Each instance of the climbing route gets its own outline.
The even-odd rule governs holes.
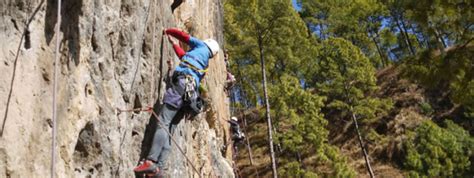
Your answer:
[[[170,85],[175,67],[187,65],[188,69],[206,74],[206,88],[223,88],[219,72],[224,68],[222,59],[218,54],[205,63],[209,68],[192,62],[190,56],[186,62],[172,64],[176,57],[166,35],[162,35],[162,29],[179,28],[183,31],[192,32],[196,39],[208,37],[222,42],[222,24],[220,12],[222,3],[209,2],[173,1],[161,3],[156,1],[114,1],[87,3],[82,0],[58,1],[33,1],[20,0],[0,2],[0,39],[10,43],[2,43],[0,53],[0,74],[5,77],[0,79],[0,113],[3,119],[1,124],[0,157],[0,177],[133,177],[136,164],[140,159],[141,144],[150,118],[156,123],[153,127],[165,127],[158,124],[163,96]],[[209,175],[224,177],[234,177],[228,158],[220,153],[221,141],[223,137],[221,125],[212,122],[228,114],[228,110],[216,107],[225,96],[224,92],[217,90],[208,98],[210,107],[216,108],[209,117],[204,111],[199,114],[187,114],[173,130],[163,130],[165,137],[169,137],[172,161],[164,165],[162,172],[168,177],[203,177]],[[188,86],[187,97],[195,97],[190,87],[202,83],[194,78],[187,77]],[[209,7],[205,14],[192,10],[199,7]],[[196,113],[200,112],[201,104],[196,104]],[[200,155],[212,155],[207,158]]]

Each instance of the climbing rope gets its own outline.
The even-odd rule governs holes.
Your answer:
[[[152,56],[151,58],[153,61],[154,57],[154,51],[155,39],[154,41],[155,35],[155,28],[156,8],[156,3],[151,3],[155,1],[149,1],[148,5],[148,9],[146,11],[145,22],[144,20],[145,25],[143,29],[143,32],[141,36],[141,41],[140,41],[136,43],[138,44],[141,42],[141,46],[136,45],[135,48],[137,49],[140,47],[142,47],[145,42],[146,31],[149,17],[151,11],[153,8],[153,17],[150,19],[153,19],[153,27],[152,41],[153,39]],[[141,62],[140,57],[143,49],[139,49],[141,50],[138,50],[137,60],[137,64],[133,77],[129,92],[128,91],[127,96],[131,99],[132,94],[136,78],[137,75],[140,68]],[[139,108],[132,109],[126,110],[122,110],[118,108],[116,108],[116,112],[115,114],[118,118],[118,115],[122,112],[132,112],[131,117],[132,118],[138,115],[134,112],[147,111],[148,111],[153,108],[149,107],[148,107],[143,109]],[[120,152],[122,155],[122,143],[124,143],[126,131],[124,131],[120,146]],[[123,161],[120,157],[120,162],[117,166],[117,175],[120,168],[123,163]],[[154,81],[154,75],[153,77],[154,70],[154,66],[152,61],[152,81]],[[122,128],[120,124],[119,123],[118,129],[120,134],[122,133]],[[153,96],[153,93],[151,93],[150,98],[154,97]],[[153,83],[151,87],[152,92],[153,90]],[[132,103],[130,103],[131,107]]]
[[[136,69],[134,73],[134,74],[128,95],[130,97],[131,94],[133,90],[136,78],[137,75],[141,65],[140,59],[141,53],[143,49],[139,49],[138,51],[137,60],[138,60]],[[147,12],[145,20],[145,27],[144,25],[141,41],[141,45],[136,45],[139,46],[135,48],[137,48],[142,47],[145,40],[146,29],[147,27],[146,25],[148,21],[150,12],[151,10],[151,5],[152,1],[149,2],[149,3]]]
[[[164,41],[165,35],[162,35],[161,42],[161,52],[159,68],[160,74],[158,81],[157,88],[155,88],[159,91],[157,91],[158,95],[162,92],[162,82],[161,82],[163,79],[163,67],[164,55],[164,51],[168,51],[166,49],[167,44]],[[168,77],[170,72],[170,71],[168,69],[167,74]],[[155,85],[155,83],[157,82],[153,81],[153,85]],[[154,93],[155,93],[155,90],[151,91]],[[168,67],[170,67],[169,65]],[[159,96],[158,97],[159,99]]]
[[[0,137],[3,137],[3,132],[4,132],[8,114],[10,104],[12,96],[13,88],[16,74],[17,64],[19,56],[19,53],[21,49],[21,46],[23,42],[23,40],[26,36],[26,31],[28,27],[28,25],[26,22],[29,20],[27,19],[25,19],[25,29],[24,29],[17,48],[13,65],[13,70],[10,89],[7,99],[5,110],[5,112],[2,125],[2,129],[0,132]],[[28,18],[28,16],[26,17]]]
[[[166,129],[162,123],[158,121],[157,123],[161,126],[160,127],[164,128],[165,131],[169,136],[173,142],[174,142],[178,149],[192,167],[197,174],[198,172],[199,177],[201,177],[201,175],[200,171],[198,171],[194,164],[191,161],[186,155],[182,148],[178,145],[177,141],[173,138],[171,134],[168,130],[169,129]],[[151,111],[154,116],[158,119],[159,118],[157,114],[152,110],[153,111]]]
[[[58,0],[57,15],[57,21],[55,33],[56,33],[56,50],[55,57],[54,66],[53,95],[53,108],[52,119],[53,123],[52,134],[52,149],[51,174],[51,178],[55,177],[56,150],[56,146],[57,118],[57,102],[56,100],[57,96],[57,92],[58,68],[59,56],[60,34],[59,34],[61,22],[61,0]]]
[[[152,107],[147,107],[145,108],[139,108],[124,110],[117,108],[118,113],[116,114],[119,114],[123,112],[138,112],[142,111],[149,112],[154,108]]]
[[[157,122],[162,129],[163,127],[163,129],[171,139],[172,141],[176,146],[180,152],[186,159],[193,169],[199,176],[200,177],[202,176],[201,173],[186,155],[184,151],[179,145],[177,141],[172,137],[172,135],[166,127],[160,122],[159,117],[153,109],[153,107],[148,107],[144,108],[139,108],[126,110],[116,109],[120,112],[118,113],[125,112],[134,112],[141,111],[150,112],[157,120]]]
[[[151,78],[152,79],[150,96],[151,104],[153,104],[154,100],[153,102],[155,87],[155,48],[156,42],[155,44],[156,32],[156,20],[157,5],[158,1],[156,1],[153,6],[154,11],[153,14],[154,19],[153,17],[152,34],[152,45],[151,58],[152,62],[151,63],[152,65],[151,70],[152,68],[151,75],[152,73]]]

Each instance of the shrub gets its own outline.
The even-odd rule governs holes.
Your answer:
[[[474,140],[467,131],[455,124],[449,120],[445,120],[446,128],[440,127],[431,121],[427,121],[423,123],[413,132],[409,133],[409,139],[404,143],[406,151],[404,166],[408,171],[410,177],[462,177],[467,176],[473,172],[470,170],[470,162],[469,157],[473,155],[474,147]]]

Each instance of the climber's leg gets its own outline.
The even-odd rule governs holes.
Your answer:
[[[171,151],[171,142],[170,142],[172,135],[173,136],[177,126],[180,122],[185,116],[184,115],[183,116],[184,112],[182,108],[174,118],[171,123],[169,127],[171,135],[169,138],[168,136],[168,141],[163,148],[161,153],[159,157],[158,158],[158,164],[159,168],[163,168],[163,167],[167,160]]]
[[[167,133],[164,129],[168,129],[170,128],[170,124],[176,114],[178,110],[178,109],[172,107],[167,104],[165,104],[162,108],[161,113],[160,111],[159,122],[162,124],[157,126],[153,140],[152,148],[151,148],[149,153],[147,159],[152,161],[157,162],[159,157],[161,153],[165,149],[170,149],[165,147],[169,147],[169,137]],[[163,126],[164,128],[160,127]]]
[[[161,109],[158,120],[157,127],[153,137],[153,141],[152,146],[148,154],[147,159],[144,164],[140,165],[133,170],[138,173],[142,173],[156,172],[157,168],[156,162],[164,150],[169,150],[169,138],[168,134],[164,129],[169,129],[172,121],[174,117],[177,113],[184,103],[182,97],[184,94],[186,81],[185,76],[178,73],[176,73],[173,77],[172,87],[168,88],[164,96],[163,101],[164,105]]]
[[[173,118],[176,114],[178,110],[167,104],[164,104],[161,110],[159,117],[159,123],[154,134],[152,146],[148,154],[147,159],[144,163],[135,168],[134,171],[138,173],[156,173],[158,169],[157,165],[155,164],[158,160],[158,158],[162,151],[164,147],[169,144],[167,140],[168,140],[168,133],[163,129],[169,129],[170,124]]]
[[[182,106],[183,106],[183,102],[182,97],[184,93],[185,79],[183,75],[174,74],[172,86],[166,92],[163,99],[164,104],[161,110],[159,117],[159,123],[156,130],[154,135],[152,147],[148,155],[147,159],[157,162],[160,155],[164,147],[169,147],[169,139],[168,135],[164,129],[169,129],[174,117]],[[160,127],[161,124],[164,128]]]

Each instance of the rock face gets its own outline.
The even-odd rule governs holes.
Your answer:
[[[57,100],[58,104],[57,121],[57,161],[55,175],[59,177],[133,177],[133,167],[138,163],[145,127],[152,115],[147,112],[117,112],[117,108],[124,109],[140,108],[150,106],[161,100],[165,86],[168,70],[166,60],[171,59],[176,66],[178,60],[167,40],[162,37],[162,28],[179,27],[201,39],[212,38],[223,44],[223,9],[221,0],[187,0],[180,5],[180,0],[123,0],[119,1],[101,0],[69,0],[62,3],[62,22],[57,24],[57,0],[8,0],[0,2],[0,76],[0,122],[2,126],[0,142],[0,177],[47,177],[51,175],[52,141],[52,103],[54,74],[53,69],[56,38],[61,38]],[[209,105],[207,111],[190,120],[183,119],[175,132],[174,137],[199,172],[194,171],[191,165],[177,149],[175,143],[166,170],[167,177],[199,177],[233,177],[230,149],[221,150],[228,144],[228,126],[224,119],[229,118],[228,99],[223,91],[225,79],[225,67],[222,52],[211,61],[204,84],[209,92]],[[60,34],[55,33],[55,25],[60,25]],[[171,7],[173,3],[177,8],[172,11]]]

